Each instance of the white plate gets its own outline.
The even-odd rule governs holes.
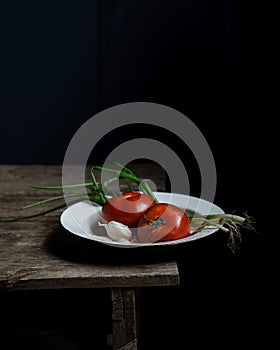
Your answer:
[[[121,242],[116,242],[107,237],[104,227],[98,227],[98,221],[100,221],[100,215],[101,207],[88,201],[82,201],[68,207],[61,215],[60,220],[63,227],[70,232],[78,236],[112,246],[118,247],[129,248],[153,246],[162,246],[185,243],[202,238],[214,233],[218,230],[216,227],[208,227],[199,232],[182,239],[163,242],[147,243]],[[155,192],[155,195],[160,202],[173,204],[183,209],[200,215],[215,214],[223,214],[224,212],[221,208],[214,204],[202,199],[181,194],[161,192]]]

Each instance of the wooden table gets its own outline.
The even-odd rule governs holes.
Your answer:
[[[175,286],[179,284],[179,277],[178,268],[175,260],[161,259],[153,261],[135,258],[142,248],[130,249],[112,248],[65,232],[58,221],[61,210],[43,216],[24,221],[8,223],[0,223],[0,293],[11,291],[38,290],[100,288],[111,288],[112,316],[112,334],[108,334],[108,344],[112,345],[113,349],[137,349],[137,303],[136,292],[138,288],[147,287],[154,287]],[[35,184],[48,185],[61,184],[61,166],[26,165],[0,165],[0,218],[22,215],[17,209],[26,204],[32,203],[56,194],[61,194],[61,191],[38,190],[27,187],[26,184]],[[159,191],[165,190],[165,176],[161,168],[148,164],[134,164],[133,168],[139,177],[150,178],[156,183]]]

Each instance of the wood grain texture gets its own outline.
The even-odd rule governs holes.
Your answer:
[[[136,310],[135,289],[124,288],[120,289],[114,288],[111,290],[112,306],[112,345],[114,350],[137,350],[136,314]]]
[[[63,288],[94,288],[135,287],[177,285],[180,281],[176,261],[168,258],[168,254],[162,259],[150,259],[148,253],[146,259],[141,258],[147,252],[133,249],[120,249],[107,246],[72,235],[61,227],[59,219],[62,209],[44,216],[18,222],[6,223],[0,223],[0,290],[52,289]],[[61,191],[41,190],[26,187],[25,184],[37,184],[46,185],[61,184],[61,166],[32,166],[0,165],[0,217],[8,217],[23,214],[17,210],[20,206],[61,193]],[[165,175],[160,168],[154,168],[149,165],[142,164],[135,166],[138,176],[148,178],[152,174],[153,179],[158,185],[158,190],[164,190]],[[30,208],[30,214],[34,210]]]

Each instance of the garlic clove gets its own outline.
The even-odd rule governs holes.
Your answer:
[[[98,223],[99,226],[103,226],[105,229],[109,238],[110,238],[114,241],[120,242],[124,242],[131,241],[132,237],[132,234],[130,229],[125,225],[119,222],[115,221],[111,221],[106,224],[103,224],[99,222]]]

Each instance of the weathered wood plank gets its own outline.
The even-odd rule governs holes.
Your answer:
[[[121,350],[137,350],[137,340],[135,340],[137,339],[133,340],[120,348],[118,349]]]
[[[9,196],[13,195],[20,196],[27,194],[31,194],[40,195],[56,193],[61,192],[59,191],[34,189],[27,186],[28,184],[37,185],[61,185],[61,171],[62,167],[57,165],[53,166],[43,165],[0,165],[0,176],[1,196]]]
[[[126,343],[128,344],[137,339],[136,328],[136,306],[135,293],[135,289],[124,289],[123,293],[124,293],[125,312],[126,326]]]
[[[1,195],[20,195],[31,194],[40,195],[56,193],[60,193],[60,190],[41,190],[28,187],[27,185],[62,185],[62,166],[58,165],[0,165],[0,177]],[[138,177],[154,181],[159,191],[165,191],[165,174],[162,168],[158,164],[142,163],[132,163],[129,167],[135,172]],[[90,166],[86,166],[85,178],[80,178],[79,181],[84,182],[91,182],[90,173]],[[99,178],[98,171],[95,176]]]
[[[82,288],[98,288],[121,287],[142,287],[155,286],[178,285],[178,273],[176,264],[171,262],[166,262],[167,268],[159,264],[152,264],[135,267],[130,267],[119,265],[115,266],[105,265],[82,266],[77,264],[74,266],[68,263],[61,263],[60,259],[44,262],[43,258],[39,268],[36,257],[32,263],[32,259],[17,255],[18,263],[11,260],[2,265],[0,272],[0,290],[17,290],[40,289]]]

